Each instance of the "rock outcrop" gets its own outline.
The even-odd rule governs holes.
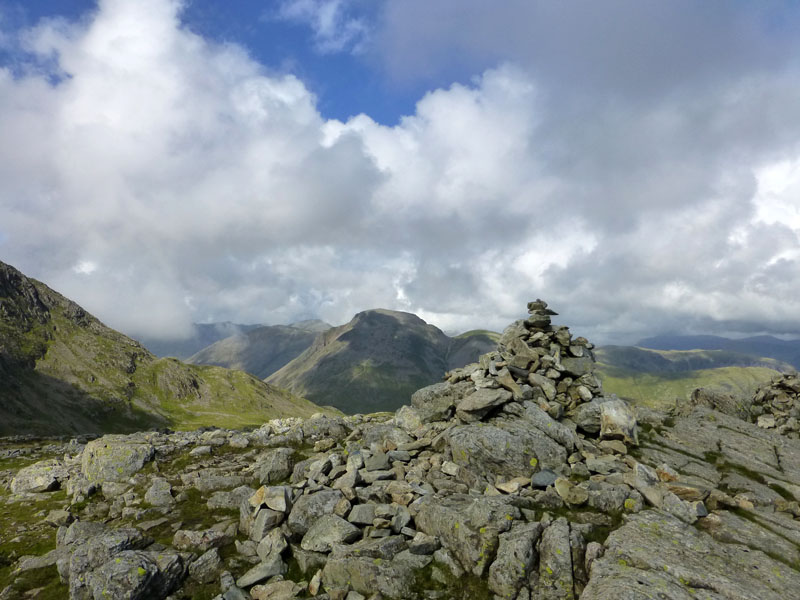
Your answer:
[[[529,317],[507,327],[497,348],[473,364],[447,373],[444,382],[421,389],[394,415],[314,416],[309,419],[276,419],[251,432],[219,430],[147,434],[76,442],[34,458],[45,460],[15,472],[11,493],[0,497],[7,514],[34,503],[52,524],[13,516],[15,529],[43,542],[57,538],[50,553],[24,557],[22,548],[12,559],[3,599],[28,591],[26,573],[58,567],[52,585],[73,597],[186,598],[201,596],[222,598],[413,599],[640,599],[688,600],[692,598],[739,600],[787,598],[800,582],[800,441],[763,425],[698,404],[672,415],[637,409],[616,397],[606,397],[593,371],[592,344],[551,323],[552,312],[543,301],[529,303]],[[783,411],[784,397],[765,390],[762,404]],[[38,478],[50,468],[58,477]]]

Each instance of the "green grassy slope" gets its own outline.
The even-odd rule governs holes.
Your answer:
[[[218,368],[187,365],[173,359],[158,359],[137,342],[107,327],[80,307],[41,283],[26,277],[10,266],[0,263],[0,434],[23,433],[67,433],[91,431],[129,431],[146,427],[192,428],[202,425],[233,426],[257,425],[276,416],[308,416],[320,410],[314,404],[271,386],[250,375]]]
[[[732,352],[699,350],[681,351],[659,351],[631,347],[610,346],[598,348],[595,352],[598,363],[596,372],[601,379],[606,393],[613,393],[642,405],[657,408],[667,408],[675,405],[677,401],[689,398],[693,390],[700,387],[710,388],[739,397],[750,397],[759,386],[769,382],[775,376],[792,369],[790,365],[771,359],[759,358]]]

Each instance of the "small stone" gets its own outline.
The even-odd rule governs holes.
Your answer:
[[[261,563],[252,568],[236,581],[236,585],[240,588],[246,588],[276,575],[284,575],[287,570],[287,566],[279,556],[273,556],[269,562]]]
[[[205,584],[211,583],[217,579],[218,573],[221,565],[221,561],[217,548],[212,548],[207,551],[196,560],[189,565],[189,574],[192,579]]]
[[[554,484],[558,476],[556,473],[549,469],[544,469],[534,474],[531,478],[531,486],[535,488],[542,489]]]
[[[455,463],[451,461],[445,461],[442,465],[441,470],[444,474],[452,476],[457,476],[459,472],[459,466]]]
[[[518,492],[521,486],[518,481],[510,481],[508,482],[496,483],[495,486],[498,490],[507,494],[513,494]]]
[[[583,504],[588,500],[589,494],[587,490],[575,485],[567,479],[559,477],[554,484],[557,493],[567,504],[574,505],[579,505]]]
[[[757,419],[757,426],[764,429],[770,429],[776,427],[776,420],[774,415],[770,414],[760,415]]]

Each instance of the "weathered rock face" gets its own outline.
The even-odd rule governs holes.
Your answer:
[[[57,547],[46,555],[19,559],[2,600],[30,593],[21,574],[58,565],[64,598],[100,598],[109,593],[125,598],[310,598],[554,600],[581,599],[745,600],[786,598],[800,581],[800,443],[788,428],[793,380],[779,381],[753,401],[763,412],[712,411],[702,400],[669,414],[638,412],[622,400],[604,395],[592,372],[591,344],[552,324],[545,302],[530,303],[530,316],[507,328],[498,348],[469,367],[448,373],[445,382],[419,390],[396,415],[274,420],[254,432],[205,431],[107,438],[52,451],[57,460],[35,463],[0,480],[13,492],[0,498],[10,509],[42,501],[44,521],[25,530],[26,535],[56,535]],[[765,427],[765,415],[781,425]]]

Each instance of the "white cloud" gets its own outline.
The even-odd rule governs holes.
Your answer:
[[[381,307],[414,311],[447,330],[502,326],[522,314],[526,300],[544,297],[577,332],[599,340],[630,340],[658,329],[800,332],[800,290],[797,211],[800,117],[800,77],[792,70],[744,72],[718,88],[682,89],[650,101],[559,96],[549,82],[517,60],[488,69],[469,83],[432,90],[419,101],[415,112],[389,128],[362,114],[343,123],[320,116],[314,95],[295,76],[271,76],[239,47],[214,44],[179,26],[179,3],[166,0],[104,0],[93,17],[80,25],[49,21],[26,33],[27,45],[68,76],[55,85],[38,69],[21,76],[0,70],[0,257],[80,302],[111,325],[130,333],[169,336],[188,332],[191,321],[284,322],[315,316],[340,324],[362,309]]]
[[[283,0],[277,12],[277,18],[309,26],[313,31],[316,48],[323,53],[350,51],[357,53],[361,51],[369,33],[366,22],[361,18],[352,16],[348,9],[353,0]]]

